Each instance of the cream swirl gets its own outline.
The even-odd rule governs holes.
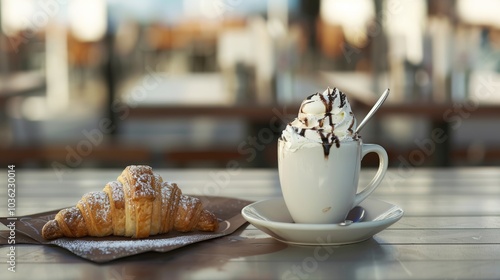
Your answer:
[[[288,124],[282,134],[281,138],[285,141],[288,148],[294,150],[305,144],[312,143],[319,143],[328,146],[328,152],[331,145],[340,146],[340,142],[346,140],[357,140],[358,136],[355,133],[357,123],[349,103],[345,94],[336,88],[332,89],[328,88],[322,93],[316,93],[307,97],[301,104],[298,116],[295,120]]]

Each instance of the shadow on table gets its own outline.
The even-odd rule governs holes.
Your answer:
[[[257,239],[241,237],[240,234],[246,228],[244,226],[231,235],[190,245],[170,252],[162,253],[150,252],[141,254],[102,264],[99,266],[106,267],[105,271],[106,275],[100,275],[108,279],[154,279],[168,276],[169,279],[181,279],[187,275],[194,275],[200,271],[207,269],[218,271],[222,271],[224,266],[231,260],[265,254],[281,251],[289,246],[271,238],[263,238]]]
[[[273,277],[283,279],[365,279],[364,275],[371,271],[376,262],[386,259],[391,255],[390,250],[387,246],[381,246],[375,239],[371,238],[365,241],[353,244],[336,246],[289,246],[287,250],[273,253],[268,259],[279,259],[283,263],[280,267],[276,269],[278,274]]]
[[[329,278],[333,270],[341,279],[355,278],[366,273],[375,262],[386,259],[389,254],[386,248],[372,238],[363,242],[349,245],[337,246],[293,246],[282,243],[271,238],[260,238],[256,239],[240,237],[239,234],[245,229],[239,229],[236,234],[196,244],[167,253],[147,253],[104,264],[107,279],[151,279],[167,276],[171,279],[183,278],[188,275],[202,277],[198,273],[211,277],[226,270],[224,266],[230,261],[239,261],[246,262],[244,270],[255,270],[254,256],[267,255],[257,261],[261,262],[272,261],[273,271],[254,271],[254,276],[287,279],[307,279],[302,277],[323,278]]]

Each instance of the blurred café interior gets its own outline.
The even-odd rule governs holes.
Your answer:
[[[500,1],[492,0],[275,0],[143,0],[0,0],[0,162],[26,168],[82,168],[121,167],[137,162],[165,168],[192,168],[223,167],[231,162],[243,167],[276,167],[276,141],[285,124],[296,116],[300,103],[306,96],[330,87],[337,87],[347,94],[359,123],[386,88],[391,88],[391,96],[361,133],[364,143],[377,143],[385,147],[393,167],[405,165],[434,167],[493,165],[500,163],[500,16]],[[363,164],[375,166],[377,160],[367,157]]]

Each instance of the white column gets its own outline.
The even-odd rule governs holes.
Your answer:
[[[46,30],[46,69],[47,91],[47,105],[51,113],[59,112],[66,109],[69,103],[69,82],[67,48],[67,32],[65,28],[61,26],[49,24]]]

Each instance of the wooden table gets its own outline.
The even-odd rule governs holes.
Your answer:
[[[372,196],[400,206],[405,210],[405,215],[400,221],[366,241],[357,244],[332,247],[326,260],[314,260],[315,246],[290,246],[279,242],[252,226],[245,226],[231,235],[192,245],[166,253],[146,253],[102,264],[96,264],[73,255],[58,247],[35,245],[16,245],[17,273],[7,271],[6,257],[9,247],[0,247],[2,279],[220,279],[452,279],[500,279],[500,168],[413,169],[409,168],[389,169],[383,183]],[[17,214],[22,215],[55,209],[73,204],[87,191],[101,189],[104,182],[115,179],[121,170],[79,170],[64,174],[61,181],[52,170],[34,171],[18,169],[16,173],[17,190],[16,194]],[[229,175],[227,183],[208,194],[255,200],[260,200],[280,196],[279,182],[276,170],[260,169],[242,169],[236,174]],[[219,180],[216,174],[228,174],[226,169],[208,170],[171,170],[156,170],[165,178],[178,183],[185,193],[203,194],[204,185]],[[4,189],[1,193],[0,216],[6,216],[7,173],[4,169],[0,177]],[[366,183],[375,171],[370,169],[363,171],[361,181]]]

